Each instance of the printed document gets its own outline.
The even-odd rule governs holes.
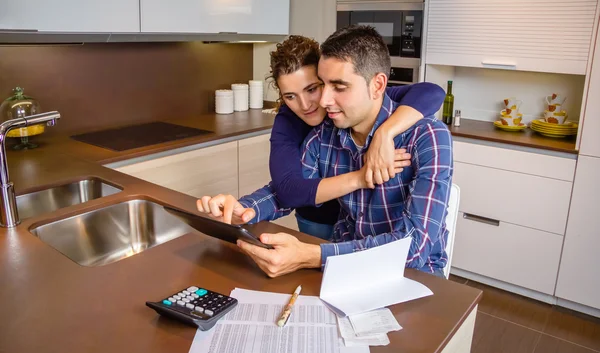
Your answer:
[[[220,320],[210,331],[206,332],[198,330],[189,353],[218,353],[225,352],[258,353],[365,353],[369,352],[369,346],[359,346],[345,347],[339,334],[335,315],[324,305],[318,297],[300,295],[294,305],[291,316],[284,327],[277,327],[276,322],[283,308],[289,301],[291,294],[283,294],[234,289],[230,295],[238,300],[238,306]]]

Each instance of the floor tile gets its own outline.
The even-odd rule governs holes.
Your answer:
[[[569,310],[564,308],[554,307],[551,312],[549,319],[546,326],[543,331],[546,334],[572,342],[600,352],[600,319]]]
[[[552,311],[552,306],[541,302],[512,293],[472,281],[468,281],[467,285],[483,290],[483,296],[479,306],[479,310],[489,314],[535,330],[541,331],[545,326],[546,322]]]
[[[450,273],[449,280],[462,284],[466,284],[468,280],[465,278],[457,276],[451,274]]]
[[[535,349],[534,353],[595,353],[596,351],[591,350],[560,339],[549,336],[543,334],[538,344]]]
[[[482,312],[478,312],[476,321],[471,353],[532,353],[541,335],[541,333],[488,315]]]

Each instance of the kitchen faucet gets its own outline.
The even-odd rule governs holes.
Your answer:
[[[20,128],[45,123],[49,126],[54,126],[60,117],[60,113],[56,111],[49,112],[18,118],[9,120],[0,124],[0,179],[1,183],[0,188],[1,205],[0,212],[0,227],[9,228],[16,227],[20,222],[16,202],[16,197],[14,191],[14,184],[9,181],[8,166],[5,146],[6,142],[6,136],[9,130],[16,128]]]

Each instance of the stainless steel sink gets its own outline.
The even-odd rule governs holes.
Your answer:
[[[110,185],[97,178],[89,178],[84,180],[79,181],[19,196],[16,198],[17,208],[21,219],[25,219],[66,207],[86,202],[95,199],[111,195],[118,193],[121,189]]]
[[[131,200],[57,221],[34,228],[30,231],[43,241],[56,249],[69,258],[83,266],[99,266],[115,262],[193,231],[193,229],[164,210],[163,206],[153,202],[144,200]]]

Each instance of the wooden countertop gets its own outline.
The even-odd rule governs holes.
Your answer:
[[[538,134],[529,128],[523,131],[517,132],[511,132],[503,131],[494,127],[493,123],[484,121],[465,119],[461,119],[461,127],[450,126],[450,130],[453,136],[457,136],[488,141],[510,144],[547,150],[577,154],[576,145],[576,137],[558,138],[550,138]]]
[[[21,193],[91,176],[95,176],[121,186],[123,192],[25,220],[18,227],[11,229],[0,228],[0,314],[0,352],[38,353],[53,352],[151,352],[188,353],[196,329],[162,317],[145,306],[145,301],[161,299],[165,294],[192,285],[199,285],[228,294],[234,287],[289,293],[301,282],[305,295],[318,295],[322,274],[319,270],[304,270],[275,279],[270,279],[234,245],[197,233],[190,233],[112,264],[96,267],[80,266],[30,233],[31,227],[134,198],[141,198],[195,212],[195,198],[141,180],[101,166],[99,163],[132,156],[95,151],[77,142],[68,142],[69,150],[59,143],[50,146],[50,141],[38,149],[27,151],[9,151],[8,156],[11,179]],[[440,352],[481,298],[481,291],[408,268],[405,275],[428,286],[435,294],[429,297],[390,307],[404,330],[388,334],[392,343],[385,347],[372,347],[371,352]],[[241,134],[263,127],[267,118],[250,114],[245,117],[239,115],[237,120],[217,120],[194,125],[203,128],[213,126],[225,135]],[[318,239],[269,223],[249,226],[256,233],[286,231],[298,236],[301,240],[316,243]],[[157,152],[156,147],[136,153]]]

